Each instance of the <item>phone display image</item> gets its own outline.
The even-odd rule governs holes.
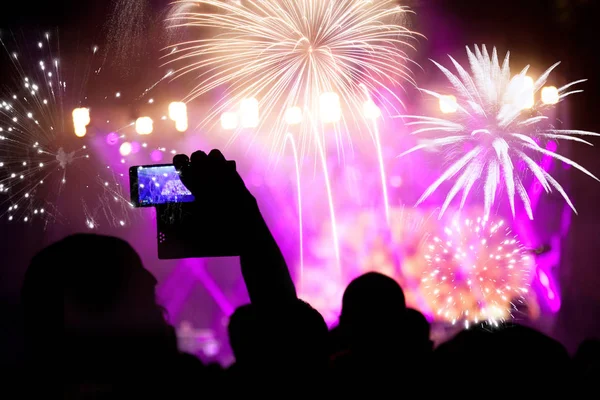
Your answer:
[[[130,169],[131,191],[132,202],[138,207],[147,207],[164,204],[175,203],[186,203],[194,201],[194,197],[190,191],[185,187],[173,165],[156,165],[152,166],[143,166],[133,167]]]

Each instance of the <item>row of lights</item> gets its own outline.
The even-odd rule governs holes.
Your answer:
[[[259,103],[254,97],[241,100],[239,112],[233,111],[224,112],[221,116],[221,125],[224,130],[234,130],[241,126],[243,128],[256,128],[259,124]],[[324,123],[335,123],[341,121],[342,113],[339,96],[332,92],[326,92],[320,95],[319,101],[321,118]],[[169,118],[175,122],[176,131],[183,132],[189,130],[188,122],[187,105],[182,102],[172,102],[169,106]],[[76,136],[83,137],[87,134],[87,127],[91,121],[89,108],[76,108],[73,112],[73,123]],[[534,84],[532,77],[525,76],[519,84],[523,87],[521,94],[517,100],[523,109],[531,109],[535,103],[533,90]],[[456,97],[452,95],[442,95],[439,99],[439,107],[441,112],[446,114],[454,113],[459,109]],[[135,125],[136,132],[140,135],[148,135],[152,133],[154,128],[154,121],[148,116],[137,118]],[[544,104],[549,105],[558,103],[560,96],[558,89],[552,85],[542,88],[541,99]],[[299,125],[303,119],[303,112],[300,107],[294,106],[286,110],[283,117],[288,125]],[[365,118],[375,120],[381,116],[381,109],[371,100],[367,100],[363,105],[363,114]]]
[[[176,130],[183,133],[189,129],[188,122],[187,105],[182,102],[172,102],[169,106],[169,118],[174,121]],[[87,133],[87,126],[91,123],[90,108],[75,108],[72,113],[75,136],[80,137],[84,137]],[[148,135],[152,133],[154,123],[152,118],[145,116],[137,119],[135,123],[136,132],[141,135]]]
[[[523,109],[530,109],[535,105],[534,88],[534,80],[530,77],[526,76],[517,84],[521,85],[522,89],[521,93],[516,100],[516,103]],[[439,97],[439,107],[441,112],[445,114],[455,113],[458,109],[458,105],[456,97],[452,95],[443,95]],[[554,86],[548,86],[541,89],[541,100],[544,105],[553,105],[558,103],[560,99],[560,94],[558,89]]]
[[[239,111],[232,111],[224,112],[221,116],[221,125],[224,130],[234,130],[239,127],[246,128],[257,128],[260,122],[259,115],[259,101],[254,98],[245,98],[240,103]],[[332,92],[325,92],[319,97],[320,116],[323,123],[335,123],[340,121],[342,117],[342,110],[339,96]],[[180,102],[174,102],[169,105],[169,118],[175,122],[176,131],[183,132],[188,131],[188,116],[186,103]],[[72,113],[75,135],[83,138],[87,133],[87,127],[91,121],[89,108],[77,108]],[[143,116],[135,121],[135,131],[140,135],[148,135],[152,133],[154,128],[154,122],[151,117]],[[284,114],[285,121],[289,125],[299,125],[303,119],[303,111],[300,107],[294,106],[286,110]],[[365,118],[375,120],[381,116],[381,110],[371,99],[363,103],[363,114]]]
[[[252,98],[242,100],[239,111],[230,111],[226,112],[221,115],[221,127],[225,130],[234,130],[238,128],[256,128],[259,124],[259,105],[257,100]],[[339,96],[333,92],[325,92],[320,95],[319,102],[319,111],[322,122],[327,123],[335,123],[340,121],[342,117],[342,110]],[[289,125],[297,125],[301,123],[304,117],[302,109],[296,105],[287,109],[284,114],[285,122]],[[372,100],[368,100],[363,105],[363,113],[365,118],[374,120],[381,116],[381,110]]]

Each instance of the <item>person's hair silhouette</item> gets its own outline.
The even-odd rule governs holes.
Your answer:
[[[383,344],[388,337],[395,336],[403,323],[406,309],[405,297],[402,289],[398,283],[390,277],[374,272],[369,272],[353,280],[345,290],[342,301],[342,310],[340,318],[340,327],[345,333],[349,340],[350,347],[356,351],[357,347],[371,346],[377,343]],[[367,343],[377,339],[377,342]]]
[[[44,249],[34,257],[26,273],[22,292],[28,365],[41,373],[50,371],[57,372],[57,359],[65,379],[71,382],[112,382],[114,378],[130,374],[133,368],[138,372],[159,370],[177,354],[177,343],[174,331],[166,322],[163,309],[156,303],[155,296],[156,279],[143,267],[140,257],[128,243],[117,238],[96,235],[78,234],[64,239]]]

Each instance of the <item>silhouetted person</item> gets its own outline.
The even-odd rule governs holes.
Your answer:
[[[600,376],[600,340],[588,339],[581,343],[573,359],[573,364],[574,384],[577,388],[581,397],[585,397],[594,390],[597,390],[598,380]]]
[[[517,390],[520,395],[534,394],[535,396],[548,395],[560,396],[569,385],[570,381],[568,353],[561,344],[547,336],[530,328],[512,324],[496,327],[480,324],[461,332],[452,339],[437,348],[434,355],[436,363],[435,376],[441,394],[450,385],[454,385],[458,381],[468,381],[471,389],[487,390],[491,381],[497,382],[503,393]]]
[[[407,345],[404,353],[409,360],[414,364],[414,369],[420,368],[423,372],[429,367],[433,350],[433,343],[430,338],[431,327],[425,316],[417,310],[409,308],[406,311],[403,332],[403,339]]]
[[[307,388],[319,378],[327,363],[327,327],[321,315],[311,307],[297,298],[295,287],[283,256],[259,210],[256,200],[248,190],[232,163],[227,161],[221,152],[214,150],[207,154],[198,150],[189,158],[184,155],[175,156],[173,161],[185,186],[194,194],[198,217],[208,222],[198,229],[210,229],[211,223],[228,227],[228,238],[239,251],[242,274],[251,300],[251,305],[240,310],[240,314],[234,316],[230,330],[230,339],[239,363],[234,369],[239,368],[254,377],[253,384],[261,390],[274,390],[274,379],[281,384],[286,381],[303,381],[303,388]],[[245,336],[243,330],[249,331]]]
[[[405,296],[399,284],[391,278],[379,273],[371,272],[358,277],[349,284],[343,295],[339,329],[347,341],[348,351],[335,357],[332,363],[335,381],[338,388],[346,390],[348,395],[355,390],[370,388],[385,392],[398,383],[398,376],[410,368],[404,363],[409,361],[404,353],[407,346],[403,331],[406,314]]]
[[[138,255],[129,244],[117,238],[102,236],[81,234],[68,237],[46,248],[34,257],[27,271],[22,290],[28,375],[42,380],[49,379],[65,384],[65,398],[114,397],[131,392],[139,394],[157,391],[163,383],[167,385],[178,372],[179,356],[174,329],[165,320],[164,311],[155,301],[156,279],[144,268]],[[44,387],[32,385],[28,388],[35,390]]]
[[[343,329],[348,338],[351,351],[364,354],[371,353],[376,357],[381,347],[390,350],[390,347],[395,345],[396,339],[402,327],[406,309],[405,296],[399,284],[391,278],[377,272],[369,272],[353,280],[345,290],[342,301],[342,309],[340,319],[340,328]]]

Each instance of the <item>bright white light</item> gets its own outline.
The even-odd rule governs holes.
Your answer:
[[[87,108],[75,108],[72,113],[74,128],[76,136],[80,137],[84,137],[86,135],[87,131],[86,127],[91,123],[90,114],[90,110]]]
[[[287,124],[292,125],[296,125],[301,123],[302,121],[302,110],[298,107],[294,106],[286,110],[285,115],[285,120]]]
[[[371,100],[367,100],[363,105],[363,113],[365,118],[374,120],[380,117],[381,115],[381,111],[379,107]]]
[[[339,96],[335,93],[331,92],[326,92],[321,94],[320,99],[320,108],[321,118],[323,122],[328,123],[333,123],[337,122],[341,120],[341,108]]]
[[[259,106],[258,101],[254,98],[248,98],[242,100],[240,105],[241,123],[243,128],[256,128],[259,124]]]
[[[126,156],[130,155],[132,151],[132,147],[131,143],[127,142],[124,142],[120,147],[120,153],[122,156]]]
[[[440,111],[445,114],[455,113],[458,109],[458,106],[456,97],[452,95],[444,95],[439,98],[439,103]]]
[[[553,86],[547,86],[542,89],[541,94],[541,98],[543,103],[549,105],[557,104],[558,103],[560,98],[559,96],[559,92],[557,88]]]
[[[141,117],[136,120],[136,132],[140,135],[148,135],[152,133],[153,131],[153,120],[149,117]]]
[[[513,104],[523,110],[532,108],[535,104],[534,91],[534,82],[532,78],[528,76],[524,76],[516,75],[511,81],[508,92]]]
[[[182,102],[172,102],[169,106],[169,118],[175,122],[177,131],[181,132],[185,132],[188,128],[188,120],[187,107],[186,103]]]
[[[221,125],[224,130],[233,130],[237,128],[238,126],[238,115],[234,112],[226,112],[221,115]]]

